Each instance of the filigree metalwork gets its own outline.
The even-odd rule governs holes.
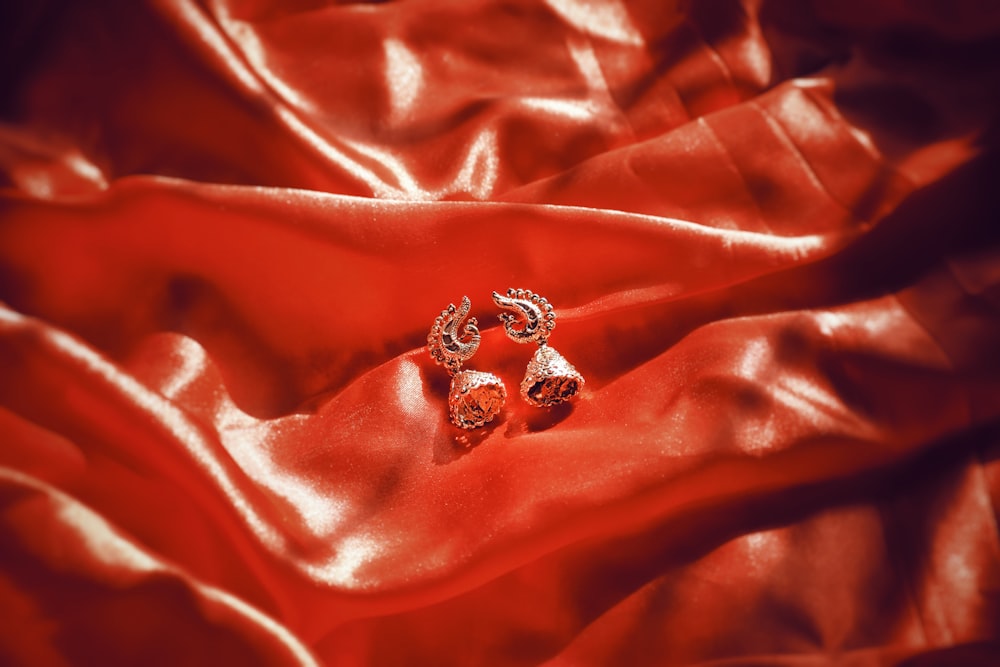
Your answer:
[[[477,326],[478,322],[476,318],[469,318],[465,324],[463,334],[458,331],[471,309],[471,302],[467,296],[463,296],[461,304],[457,309],[453,304],[449,304],[435,320],[427,339],[430,354],[437,363],[446,367],[451,375],[455,375],[463,363],[472,357],[479,348],[481,336]],[[463,341],[463,335],[468,338]]]
[[[533,342],[544,345],[551,331],[555,328],[556,318],[553,308],[546,299],[528,290],[512,288],[508,290],[505,297],[494,291],[492,297],[497,306],[509,312],[503,312],[498,316],[504,325],[507,336],[514,341],[523,344]]]
[[[444,366],[452,377],[448,400],[450,420],[454,425],[464,429],[478,428],[493,420],[501,411],[507,396],[506,389],[501,379],[490,373],[471,370],[460,370],[462,364],[470,359],[478,350],[481,340],[476,318],[470,318],[463,324],[471,309],[471,303],[468,297],[464,296],[458,309],[452,303],[436,318],[427,338],[429,354],[437,363]]]
[[[569,400],[576,396],[585,384],[583,376],[558,352],[547,345],[549,335],[555,327],[556,316],[552,306],[545,298],[528,290],[510,288],[505,296],[493,291],[493,299],[497,306],[507,311],[499,315],[508,337],[518,343],[537,342],[539,348],[529,363],[520,387],[520,392],[525,401],[537,407],[549,407]]]
[[[559,352],[548,346],[540,346],[530,361],[520,387],[521,396],[531,404],[538,407],[549,407],[569,400],[575,396],[585,383],[584,378]]]
[[[449,405],[449,416],[453,424],[465,429],[478,428],[493,420],[500,412],[506,400],[506,389],[501,379],[491,373],[469,370],[459,372],[453,377],[448,401]]]

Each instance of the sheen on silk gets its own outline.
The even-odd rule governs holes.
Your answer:
[[[1000,5],[970,0],[426,0],[372,3],[325,0],[51,0],[0,9],[0,665],[648,665],[653,666],[1000,665]],[[506,340],[489,294],[523,286],[547,297],[559,315],[552,342],[588,380],[576,402],[546,410],[525,405],[515,391],[533,350]],[[428,356],[424,341],[436,314],[469,295],[483,341],[468,367],[502,376],[510,394],[503,414],[486,428],[462,433],[447,421],[448,375]]]

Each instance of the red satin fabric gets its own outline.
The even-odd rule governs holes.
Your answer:
[[[250,0],[53,1],[2,10],[0,84],[0,663],[15,665],[1000,665],[1000,264],[999,197],[1000,7],[972,0],[703,0],[428,0],[382,3]],[[540,411],[522,404],[515,390],[532,351],[505,339],[488,296],[513,286],[546,295],[560,317],[550,342],[588,378],[585,392],[573,406]],[[483,330],[481,350],[465,367],[500,374],[511,395],[498,423],[466,435],[447,423],[448,377],[422,347],[435,315],[467,293]]]

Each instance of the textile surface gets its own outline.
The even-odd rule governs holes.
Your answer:
[[[14,665],[994,665],[1000,653],[1000,112],[1000,5],[982,0],[426,0],[372,3],[307,0],[49,0],[0,8],[0,663]],[[447,422],[448,373],[428,356],[425,339],[436,315],[468,294],[482,333],[481,350],[464,366],[503,377],[510,398],[495,423],[466,433]],[[549,342],[587,378],[577,401],[546,410],[525,405],[516,389],[533,350],[506,339],[489,295],[515,286],[545,295],[559,317]]]

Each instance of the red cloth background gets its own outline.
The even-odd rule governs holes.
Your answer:
[[[57,1],[3,5],[0,32],[0,663],[15,665],[1000,665],[1000,196],[1000,5],[980,0],[423,0],[368,4],[310,0]],[[422,347],[435,315],[468,294],[484,331],[481,350],[466,367],[500,374],[512,395],[498,423],[464,437],[446,421],[448,378]],[[531,351],[504,338],[488,295],[514,286],[543,293],[560,316],[551,341],[587,378],[586,391],[570,408],[528,409],[515,393]]]

